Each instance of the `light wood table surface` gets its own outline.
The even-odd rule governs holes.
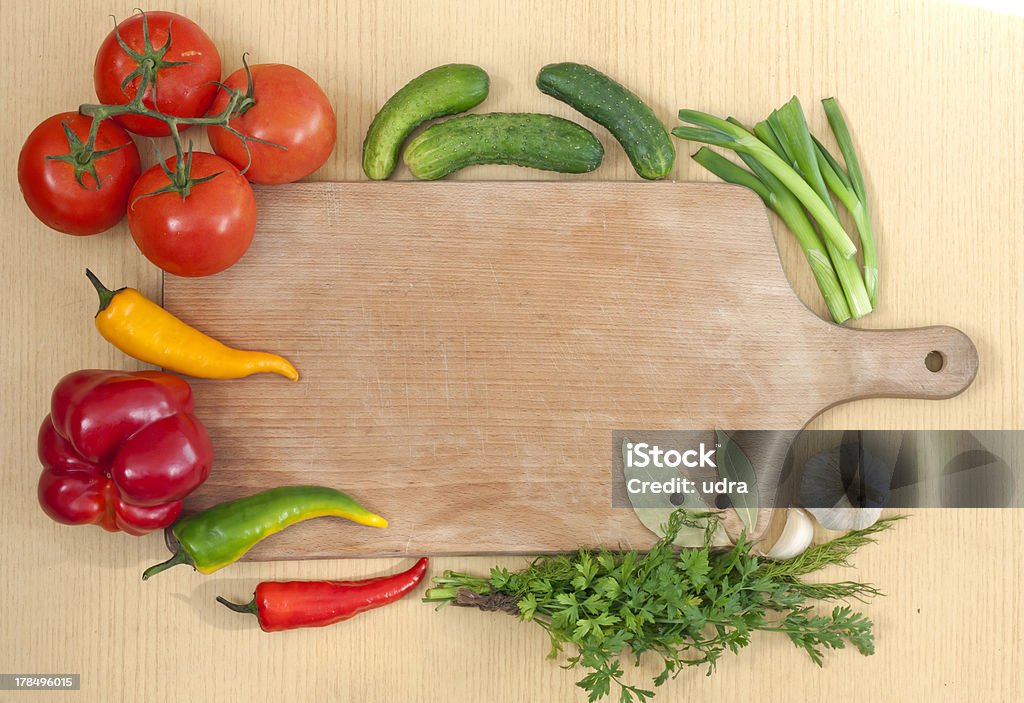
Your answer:
[[[408,79],[437,64],[456,61],[481,64],[493,77],[486,109],[547,111],[580,119],[532,87],[538,68],[555,60],[576,60],[595,64],[644,96],[670,125],[683,106],[755,121],[796,93],[804,101],[814,131],[826,129],[818,98],[837,95],[852,126],[874,205],[881,260],[880,307],[862,326],[893,328],[939,323],[960,327],[976,341],[982,362],[977,382],[962,396],[946,402],[871,400],[832,409],[813,423],[820,428],[1024,428],[1024,285],[1024,18],[945,2],[595,2],[370,0],[290,2],[165,2],[195,20],[216,40],[229,73],[247,50],[251,61],[293,63],[317,78],[336,104],[339,118],[338,148],[316,180],[357,180],[362,136],[376,108]],[[5,113],[0,126],[3,232],[1,329],[4,506],[0,513],[0,673],[81,673],[79,693],[0,693],[0,700],[177,701],[585,701],[576,678],[545,658],[548,641],[540,629],[501,615],[451,609],[438,613],[413,598],[329,629],[265,635],[250,620],[217,606],[214,595],[244,598],[261,578],[355,578],[388,572],[408,562],[380,560],[240,564],[207,578],[181,568],[143,585],[139,571],[165,554],[160,534],[139,539],[53,524],[37,508],[35,434],[53,385],[65,372],[88,367],[138,368],[99,337],[91,325],[96,301],[82,274],[88,264],[107,281],[159,295],[160,274],[136,251],[124,224],[101,236],[75,239],[50,232],[32,218],[18,195],[15,172],[18,149],[30,129],[45,117],[92,100],[91,62],[115,15],[126,18],[133,4],[7,0],[0,25],[0,87]],[[856,558],[857,571],[837,570],[829,575],[873,581],[890,595],[865,608],[877,625],[877,655],[866,658],[848,650],[830,655],[820,671],[783,638],[762,634],[738,657],[726,656],[713,678],[689,671],[659,693],[659,700],[1015,701],[1024,698],[1021,668],[1024,511],[933,511],[922,511]],[[799,295],[820,311],[812,280],[788,236],[779,249]],[[593,179],[636,179],[620,149],[601,131],[608,159]],[[552,178],[550,174],[488,166],[462,173],[459,179]],[[445,558],[431,568],[485,571],[492,563],[521,564],[521,559]],[[693,145],[681,145],[676,180],[708,179],[687,157]]]

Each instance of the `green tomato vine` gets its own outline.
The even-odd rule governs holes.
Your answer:
[[[133,98],[125,104],[84,104],[79,107],[79,114],[93,118],[89,133],[84,145],[65,123],[64,128],[69,141],[69,154],[47,158],[65,161],[74,166],[76,179],[83,188],[82,174],[90,173],[96,181],[96,188],[101,187],[95,171],[94,161],[120,148],[96,151],[95,142],[100,124],[105,120],[122,115],[135,115],[155,119],[167,125],[174,147],[176,159],[174,169],[170,169],[154,143],[160,166],[169,179],[169,185],[141,197],[168,192],[178,192],[184,200],[195,185],[215,178],[219,173],[197,179],[191,178],[192,144],[190,139],[187,146],[183,144],[179,128],[200,125],[221,127],[243,142],[249,160],[240,172],[244,174],[251,164],[250,141],[284,149],[283,146],[241,133],[230,124],[231,119],[242,114],[255,105],[253,79],[244,53],[241,59],[247,76],[246,90],[233,89],[219,81],[214,81],[217,86],[228,93],[228,101],[219,113],[198,117],[182,117],[160,112],[157,100],[157,76],[160,69],[189,64],[185,61],[169,61],[164,58],[172,43],[172,30],[169,24],[166,41],[161,47],[153,47],[145,12],[139,10],[142,17],[143,51],[135,51],[122,39],[115,20],[115,38],[120,46],[138,66],[122,80],[121,89],[125,90],[132,81],[138,79],[138,87]],[[146,106],[143,101],[148,92],[156,109]]]

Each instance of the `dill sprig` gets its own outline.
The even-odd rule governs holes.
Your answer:
[[[850,644],[865,656],[874,652],[872,621],[845,604],[823,613],[815,610],[814,601],[863,600],[882,594],[873,585],[854,582],[806,583],[801,577],[831,565],[847,565],[850,556],[899,518],[887,518],[866,529],[853,531],[784,561],[761,560],[743,535],[733,547],[723,550],[710,546],[720,517],[715,513],[696,513],[679,510],[671,514],[660,539],[649,552],[580,549],[576,553],[539,557],[520,572],[495,567],[487,578],[449,571],[436,578],[424,601],[510,613],[544,627],[552,641],[551,658],[568,650],[565,667],[589,670],[577,684],[587,692],[591,703],[610,694],[613,683],[618,687],[620,701],[645,703],[655,692],[626,683],[620,658],[630,653],[636,665],[648,651],[663,659],[663,669],[652,681],[657,688],[689,666],[705,665],[710,676],[721,654],[746,648],[754,631],[782,632],[820,667],[826,649],[842,649]],[[672,542],[684,526],[705,529],[703,548],[677,550]]]
[[[890,529],[896,521],[902,520],[906,516],[893,516],[881,519],[865,529],[852,531],[832,540],[809,548],[799,555],[789,560],[765,562],[761,568],[764,573],[773,577],[789,576],[797,577],[818,571],[830,565],[850,566],[848,560],[851,555],[862,547],[874,542],[874,535]]]

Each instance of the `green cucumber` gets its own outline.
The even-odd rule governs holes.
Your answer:
[[[387,179],[395,168],[402,143],[419,125],[428,120],[469,110],[479,104],[487,97],[489,89],[489,76],[482,68],[468,64],[448,64],[431,69],[411,81],[392,96],[377,113],[368,130],[363,145],[363,171],[373,180]]]
[[[457,117],[430,126],[408,143],[403,159],[413,175],[422,179],[438,179],[464,167],[483,164],[507,164],[568,173],[583,173],[592,171],[600,165],[604,154],[603,146],[591,132],[578,124],[552,115],[523,113],[492,113],[478,115],[474,114]]]
[[[622,146],[637,173],[643,178],[653,180],[664,178],[670,174],[676,157],[675,148],[665,127],[648,105],[628,89],[594,68],[582,64],[568,62],[548,65],[539,72],[536,83],[540,91],[566,103],[587,117],[605,127]]]

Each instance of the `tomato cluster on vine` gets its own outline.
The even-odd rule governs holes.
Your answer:
[[[206,276],[222,271],[239,260],[251,244],[256,224],[256,199],[251,184],[277,184],[297,181],[321,167],[332,153],[336,138],[336,115],[323,89],[306,73],[285,64],[246,64],[221,82],[221,58],[214,43],[196,23],[172,12],[140,12],[114,27],[99,48],[94,67],[94,84],[99,103],[82,105],[77,112],[62,112],[43,121],[29,134],[18,159],[18,179],[25,202],[38,219],[52,229],[71,235],[94,235],[110,229],[125,217],[136,245],[149,260],[167,272],[181,276]],[[143,173],[136,137],[170,138],[175,153],[164,156],[154,141],[158,163]],[[191,127],[206,128],[213,153],[193,151],[191,140],[184,142],[181,134]]]

